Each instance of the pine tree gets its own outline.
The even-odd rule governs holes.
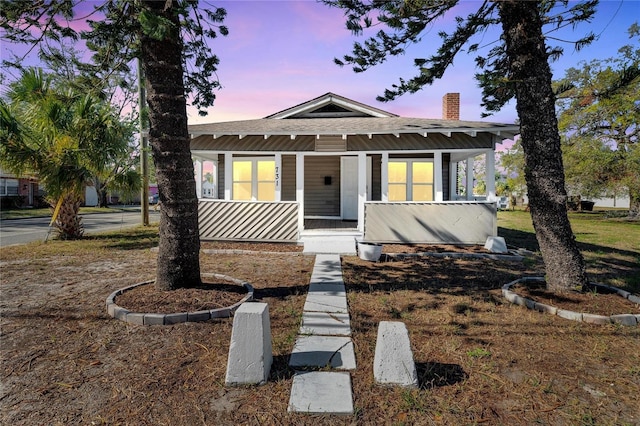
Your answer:
[[[0,26],[5,32],[5,38],[10,41],[30,44],[46,52],[48,40],[68,40],[72,42],[82,39],[94,53],[92,64],[87,64],[87,72],[95,74],[127,71],[133,58],[141,58],[146,81],[150,128],[149,134],[162,208],[160,223],[160,237],[156,287],[165,290],[200,285],[198,212],[193,167],[191,162],[186,111],[187,96],[191,96],[192,102],[203,115],[215,99],[215,89],[219,87],[215,74],[219,60],[211,51],[206,42],[219,34],[226,35],[229,30],[221,25],[227,12],[221,8],[198,8],[198,0],[145,1],[141,0],[105,0],[95,5],[95,9],[88,19],[91,29],[78,34],[68,23],[73,23],[78,4],[72,0],[47,0],[36,2],[29,0],[1,0]],[[20,66],[18,58],[8,65]]]
[[[419,74],[407,80],[402,78],[382,95],[379,100],[388,101],[406,93],[413,93],[441,78],[460,52],[477,53],[476,64],[482,70],[475,75],[483,91],[482,104],[488,114],[498,111],[511,99],[516,99],[521,132],[521,142],[525,156],[526,179],[533,223],[546,268],[547,287],[560,292],[587,285],[584,261],[575,241],[566,210],[566,193],[558,127],[555,111],[555,98],[551,86],[550,58],[556,57],[562,53],[561,49],[547,47],[542,25],[557,27],[575,24],[589,19],[595,12],[597,0],[581,2],[567,8],[567,2],[503,0],[479,2],[477,10],[464,17],[457,17],[455,29],[451,33],[440,32],[441,45],[431,57],[414,59]],[[375,23],[386,24],[387,31],[381,30],[363,43],[355,42],[353,53],[335,61],[339,65],[351,64],[355,72],[362,72],[385,61],[391,56],[403,54],[407,46],[421,42],[428,27],[458,6],[459,1],[399,0],[381,2],[354,0],[324,0],[326,4],[345,9],[348,28],[358,35]],[[479,43],[474,42],[474,37],[499,24],[503,35],[487,53],[483,53]],[[576,48],[585,47],[595,36],[589,34],[575,43]]]

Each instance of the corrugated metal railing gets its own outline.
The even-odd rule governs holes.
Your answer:
[[[199,227],[201,239],[206,240],[266,241],[298,241],[298,204],[294,202],[247,202],[216,200],[199,200]]]
[[[402,243],[437,243],[460,244],[484,244],[488,236],[495,236],[497,232],[497,216],[495,203],[481,202],[466,202],[398,203],[370,202],[365,204],[365,223],[364,240],[373,242]]]

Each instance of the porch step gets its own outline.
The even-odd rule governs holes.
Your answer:
[[[361,238],[363,233],[356,231],[337,231],[320,233],[315,231],[303,231],[300,236],[300,241],[304,246],[303,252],[310,254],[333,254],[356,255],[356,238]]]

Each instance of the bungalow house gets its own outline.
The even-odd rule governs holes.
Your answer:
[[[443,119],[406,118],[330,93],[260,119],[195,125],[189,126],[199,202],[200,231],[202,240],[264,241],[301,242],[313,235],[349,235],[367,241],[380,242],[481,244],[497,233],[494,172],[494,148],[503,139],[512,138],[519,131],[516,125],[459,120],[459,93],[450,93],[443,97]],[[460,163],[466,163],[466,170],[472,170],[473,160],[480,155],[486,156],[487,195],[479,199],[473,197],[473,173],[464,175],[464,196],[457,193]]]

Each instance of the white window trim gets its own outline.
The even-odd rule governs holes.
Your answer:
[[[417,162],[424,163],[432,163],[433,176],[432,182],[430,185],[432,189],[432,200],[436,202],[436,169],[435,171],[436,165],[434,159],[430,158],[389,158],[387,165],[387,174],[386,179],[387,187],[389,187],[388,176],[388,168],[389,164],[394,163],[403,162],[407,164],[406,171],[406,179],[405,183],[406,187],[406,201],[413,202],[413,163]]]
[[[236,161],[252,161],[251,182],[251,201],[258,201],[257,196],[258,192],[257,165],[258,161],[273,161],[275,166],[274,175],[275,173],[275,178],[274,182],[275,188],[274,201],[279,201],[280,197],[281,163],[277,155],[276,156],[242,157],[233,157],[231,160],[231,166],[234,167]],[[230,199],[234,201],[233,186],[236,182],[233,178],[233,169],[231,169],[230,178],[231,176],[230,195]],[[260,182],[266,182],[265,180]]]

